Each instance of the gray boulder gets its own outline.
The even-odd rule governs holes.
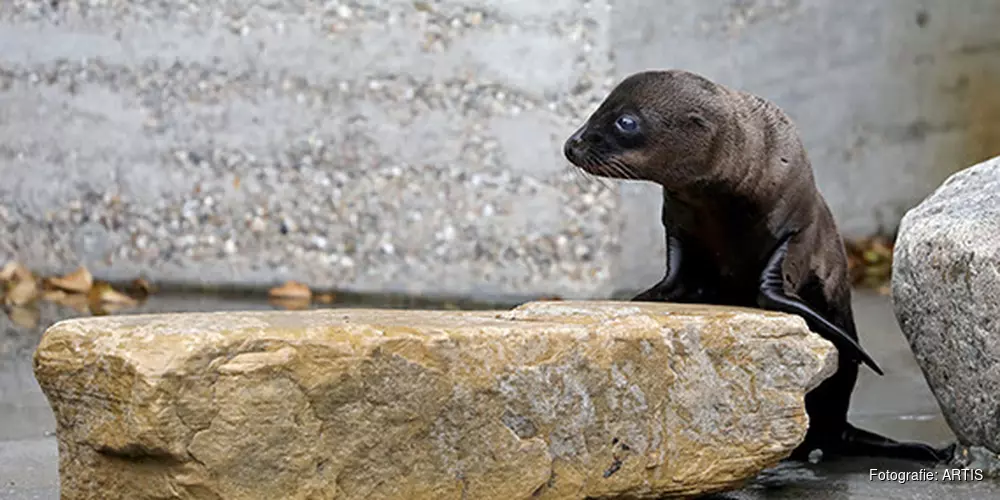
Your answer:
[[[894,253],[892,288],[896,317],[950,426],[963,444],[983,446],[1000,454],[1000,161],[998,157],[953,175],[929,197],[903,217]]]

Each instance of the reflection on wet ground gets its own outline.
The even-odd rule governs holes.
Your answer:
[[[44,302],[39,305],[39,324],[34,328],[19,326],[0,313],[0,498],[7,500],[58,500],[57,452],[52,414],[32,374],[31,357],[43,330],[58,320],[82,315],[72,309]],[[855,314],[863,344],[887,372],[883,378],[863,369],[852,407],[852,423],[897,439],[916,440],[942,445],[954,440],[896,324],[888,298],[860,290],[855,296]],[[888,480],[871,479],[871,469],[884,472],[918,470],[921,466],[908,463],[867,459],[815,464],[784,464],[766,472],[741,490],[713,496],[714,500],[760,499],[931,499],[938,498],[989,499],[1000,498],[1000,480],[942,480],[943,469],[936,469],[938,480],[901,483]],[[128,313],[177,312],[235,310],[264,310],[277,308],[260,297],[180,294],[158,294]],[[457,303],[450,304],[400,299],[378,301],[350,298],[328,307],[457,308],[468,309],[507,308],[513,304]]]

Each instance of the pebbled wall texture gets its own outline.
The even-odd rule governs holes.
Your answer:
[[[1000,3],[988,0],[887,1],[857,6],[831,0],[703,1],[609,0],[415,0],[232,0],[221,2],[138,0],[0,1],[0,232],[0,261],[15,258],[43,272],[65,272],[82,263],[104,279],[130,279],[140,275],[162,282],[266,286],[292,278],[323,288],[439,295],[605,297],[653,284],[663,271],[658,195],[651,185],[590,180],[566,166],[560,145],[622,75],[650,67],[682,67],[770,98],[785,108],[800,125],[822,188],[847,235],[861,236],[895,224],[900,216],[952,172],[1000,151],[1000,41]]]

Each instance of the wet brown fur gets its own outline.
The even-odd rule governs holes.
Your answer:
[[[790,230],[798,231],[791,241],[783,267],[785,293],[801,300],[856,339],[845,249],[831,213],[815,184],[811,166],[792,121],[775,105],[760,97],[719,85],[692,73],[677,70],[644,72],[633,75],[618,85],[567,144],[567,156],[580,168],[600,176],[651,181],[663,186],[664,204],[662,219],[668,233],[678,235],[690,251],[685,252],[683,279],[707,289],[699,302],[756,307],[759,275],[779,239]],[[858,362],[841,356],[838,372],[806,397],[810,412],[810,444],[818,445],[844,421],[858,372]],[[613,129],[616,118],[627,112],[637,117],[645,131],[627,147],[621,147]]]
[[[815,184],[811,166],[792,121],[775,105],[757,96],[725,87],[692,73],[675,70],[644,72],[629,77],[613,91],[585,125],[604,124],[626,110],[643,115],[643,124],[654,129],[646,133],[648,143],[609,158],[591,150],[591,162],[581,167],[597,175],[653,181],[664,187],[663,223],[669,230],[678,231],[702,245],[722,271],[720,285],[753,290],[747,300],[753,303],[759,270],[780,236],[789,229],[796,229],[785,264],[786,292],[797,293],[813,279],[822,284],[822,292],[832,309],[844,316],[834,323],[853,331],[850,309],[850,289],[845,248],[830,210]],[[685,120],[689,112],[699,112],[712,121],[713,131],[708,134],[689,134]],[[617,161],[620,171],[601,166]]]

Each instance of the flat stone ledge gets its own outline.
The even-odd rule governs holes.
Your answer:
[[[285,499],[519,499],[646,498],[695,495],[735,487],[788,455],[803,440],[808,423],[803,395],[835,371],[837,351],[797,317],[755,310],[683,305],[602,302],[532,302],[510,311],[478,312],[375,310],[169,314],[78,319],[59,322],[47,331],[34,357],[36,377],[56,413],[62,497],[67,500],[99,498]]]

